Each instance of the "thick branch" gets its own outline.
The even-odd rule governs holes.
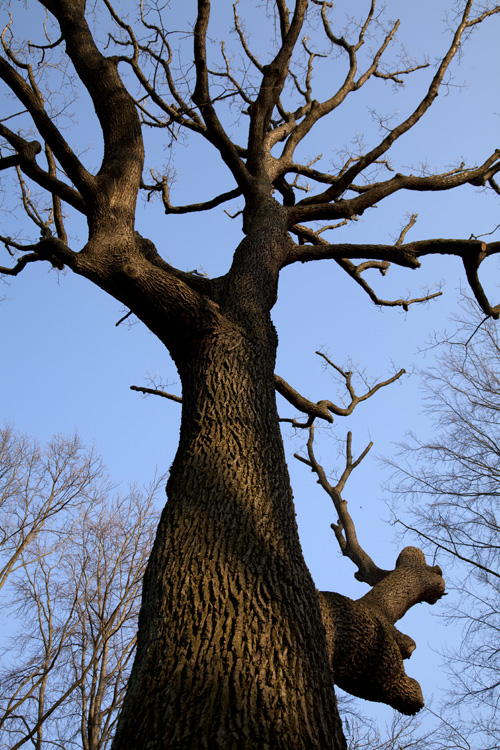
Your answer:
[[[250,181],[247,169],[240,157],[237,149],[223,128],[218,118],[211,100],[208,78],[208,70],[206,48],[206,38],[210,14],[210,0],[198,0],[198,13],[193,35],[194,43],[194,54],[196,70],[196,85],[192,97],[193,102],[198,106],[204,121],[208,129],[212,141],[219,150],[224,161],[232,172],[239,186],[244,190]]]
[[[411,607],[418,603],[425,602],[429,604],[434,604],[444,595],[444,582],[442,578],[442,569],[438,566],[427,566],[423,551],[415,547],[407,547],[400,554],[396,562],[396,568],[385,577],[359,600],[365,604],[376,609],[392,623],[402,618]]]
[[[336,683],[346,691],[364,699],[386,703],[404,714],[413,715],[424,706],[421,688],[417,681],[406,675],[402,660],[410,657],[417,644],[411,638],[394,627],[394,623],[404,615],[409,608],[420,602],[435,603],[444,595],[445,584],[439,566],[428,566],[421,551],[414,547],[407,547],[399,554],[395,569],[390,572],[365,595],[356,601],[332,592],[320,592],[319,596],[323,620],[325,627],[330,660]]]
[[[0,170],[12,166],[19,166],[24,174],[50,193],[54,194],[82,213],[86,213],[86,208],[83,198],[74,188],[58,179],[55,175],[55,171],[46,172],[36,163],[36,157],[42,150],[39,141],[26,141],[0,122],[0,133],[17,152],[15,156],[3,158],[0,162]]]
[[[500,305],[492,306],[488,300],[479,279],[477,272],[483,260],[500,252],[500,242],[485,243],[479,240],[443,239],[435,239],[416,241],[411,243],[390,245],[353,244],[328,244],[322,238],[318,238],[316,244],[293,245],[284,265],[299,261],[304,262],[312,260],[333,259],[340,263],[350,258],[360,259],[367,258],[390,262],[400,266],[415,269],[420,267],[419,258],[432,254],[453,255],[462,259],[470,285],[478,302],[485,314],[497,320],[500,316]],[[438,295],[436,293],[420,299],[411,301],[423,301]],[[410,301],[399,300],[395,303],[409,304]],[[302,232],[308,228],[301,228],[297,232]]]
[[[43,260],[49,261],[52,265],[60,270],[66,265],[72,268],[74,266],[77,255],[61,240],[55,237],[45,237],[35,244],[29,245],[21,245],[13,241],[9,238],[0,236],[0,240],[6,247],[10,246],[22,251],[27,254],[20,257],[12,268],[4,267],[0,267],[0,274],[16,276],[23,270],[28,263]]]
[[[102,210],[103,203],[130,226],[134,223],[135,204],[142,174],[144,154],[140,123],[134,101],[124,86],[117,70],[118,61],[114,58],[107,58],[102,55],[95,43],[85,18],[85,2],[65,0],[41,0],[42,4],[58,19],[66,45],[66,50],[82,82],[91,96],[104,138],[104,155],[93,193],[93,204]]]
[[[41,136],[50,146],[63,169],[82,194],[86,196],[93,187],[94,179],[81,163],[47,113],[41,100],[19,73],[4,58],[0,57],[0,77],[12,91],[30,114]],[[44,172],[34,164],[34,159],[32,155],[31,159],[26,158],[25,164],[33,171],[28,175],[44,187],[51,189],[56,186],[60,188],[64,183],[49,181]],[[12,135],[8,135],[6,127],[2,126],[2,134],[13,146]],[[79,194],[67,186],[66,196],[71,191],[74,199]],[[80,198],[78,209],[82,212],[82,202]],[[71,199],[67,201],[73,205]],[[41,182],[42,177],[46,184]],[[18,151],[18,147],[14,146]]]
[[[52,194],[52,210],[54,223],[58,238],[67,245],[68,239],[64,224],[63,212],[60,198],[54,191]],[[48,144],[46,144],[45,153],[49,170],[49,175],[54,179],[56,179],[57,171],[55,160]]]
[[[285,381],[279,375],[274,375],[275,385],[275,390],[300,411],[307,414],[311,417],[319,417],[331,423],[333,422],[333,418],[329,412],[329,408],[330,402],[325,401],[321,401],[317,403],[312,402],[305,398],[294,389]]]
[[[393,307],[398,306],[408,311],[410,305],[417,303],[426,302],[436,297],[441,296],[442,292],[437,292],[426,295],[424,297],[389,300],[382,299],[375,292],[372,287],[365,279],[362,274],[367,270],[372,269],[377,269],[383,277],[387,272],[391,263],[387,260],[374,260],[366,261],[357,265],[353,263],[347,258],[334,258],[335,262],[364,290],[376,305]],[[320,232],[336,227],[324,227],[319,231],[315,231],[307,227],[301,226],[295,226],[292,231],[298,235],[300,239],[309,240],[313,245],[324,246],[329,244],[320,236]],[[415,221],[413,216],[408,225],[401,233],[395,245],[397,247],[401,246],[404,236]],[[341,227],[342,223],[337,225]]]
[[[444,191],[467,184],[478,186],[486,184],[500,169],[500,150],[496,150],[478,167],[467,169],[455,169],[450,172],[422,177],[398,173],[389,180],[364,186],[357,186],[352,183],[343,185],[344,177],[340,177],[322,194],[305,198],[290,209],[290,222],[295,223],[301,221],[326,220],[359,216],[385,198],[400,190],[424,191]],[[355,198],[339,198],[347,189],[359,193]],[[362,161],[362,157],[356,160],[356,164]]]
[[[274,59],[262,69],[263,75],[258,95],[250,110],[251,121],[249,130],[248,153],[248,167],[251,173],[255,175],[259,174],[265,165],[262,163],[264,142],[270,126],[272,114],[281,94],[288,72],[290,60],[302,27],[307,7],[307,0],[296,0],[294,12],[291,24],[287,29],[280,48]],[[281,12],[281,30],[285,32],[284,17]]]
[[[15,265],[12,268],[0,266],[0,274],[7,275],[16,276],[24,269],[26,265],[33,262],[42,260],[42,258],[35,253],[31,253],[25,255],[18,259]],[[0,240],[4,241],[4,238],[0,237]]]
[[[415,269],[420,267],[419,258],[428,255],[453,255],[463,258],[467,256],[482,253],[484,258],[500,252],[500,242],[484,243],[479,240],[449,239],[428,239],[399,245],[371,244],[352,244],[342,243],[334,244],[324,243],[313,245],[292,245],[285,266],[297,261],[304,262],[314,260],[351,258],[355,259],[372,258],[378,260],[391,262],[403,267]]]
[[[0,158],[0,171],[7,169],[14,166],[19,166],[21,162],[21,157],[18,153],[10,156]]]

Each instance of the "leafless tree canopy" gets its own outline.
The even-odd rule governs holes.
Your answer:
[[[27,263],[46,258],[85,274],[67,245],[61,201],[89,217],[117,194],[129,205],[122,218],[132,223],[137,190],[160,194],[167,214],[207,210],[241,195],[245,200],[244,222],[249,221],[263,188],[283,207],[279,214],[297,242],[289,242],[278,265],[331,257],[381,305],[362,275],[370,267],[385,272],[390,262],[414,269],[429,252],[459,255],[465,264],[469,280],[486,314],[498,315],[487,300],[476,274],[480,262],[499,249],[477,240],[440,239],[403,243],[414,216],[394,246],[353,246],[328,242],[321,237],[326,228],[308,228],[311,221],[342,222],[353,220],[386,197],[400,190],[440,191],[467,184],[487,185],[497,192],[496,174],[500,167],[498,150],[486,154],[482,164],[464,165],[440,174],[391,174],[389,155],[392,145],[420,121],[434,101],[463,42],[478,25],[499,11],[497,5],[464,2],[441,63],[430,77],[428,88],[411,113],[371,146],[346,156],[333,172],[317,168],[326,161],[319,155],[310,163],[302,162],[303,142],[320,120],[330,115],[373,77],[401,86],[407,77],[431,68],[429,62],[408,61],[398,68],[389,53],[400,23],[384,22],[374,1],[365,17],[353,20],[347,33],[341,31],[331,3],[301,0],[290,10],[282,0],[268,7],[277,27],[273,53],[264,61],[261,48],[253,53],[238,2],[234,5],[233,28],[240,45],[238,55],[223,42],[216,53],[211,36],[207,37],[211,9],[209,2],[200,2],[193,35],[195,61],[178,57],[190,41],[189,35],[169,29],[167,10],[143,1],[123,18],[109,0],[103,0],[98,21],[106,27],[109,19],[113,22],[108,38],[93,40],[90,27],[68,40],[69,27],[57,31],[61,23],[76,24],[85,12],[85,2],[71,3],[70,15],[63,1],[42,2],[49,12],[39,40],[23,45],[14,21],[7,23],[2,35],[4,57],[0,64],[0,77],[21,104],[22,112],[9,112],[0,125],[4,153],[0,168],[17,170],[24,208],[44,240],[26,249],[4,236],[6,249],[24,251],[17,263],[3,273],[18,273]],[[144,154],[139,125],[164,129],[167,144],[189,131],[200,135],[218,150],[237,186],[207,201],[178,207],[171,204],[169,178],[153,168],[149,182],[140,175]],[[54,67],[61,66],[60,81],[71,77],[62,41],[70,42],[66,52],[94,104],[105,144],[104,159],[95,175],[66,140],[57,112],[62,97],[51,86],[58,83]],[[311,83],[318,60],[333,54],[342,60],[339,86],[317,99]],[[52,205],[39,207],[30,188],[33,183],[51,196]],[[118,66],[126,76],[130,94],[117,73]],[[238,122],[236,141],[227,119]],[[127,186],[128,201],[118,187],[120,180]],[[31,130],[39,140],[20,136]],[[306,35],[319,27],[312,43]],[[106,56],[97,48],[106,40]],[[372,262],[352,263],[361,258],[373,258]],[[37,157],[44,150],[45,167]],[[20,133],[10,129],[18,120]],[[91,44],[82,53],[84,39]],[[407,299],[387,303],[408,304]],[[207,287],[196,279],[195,287]]]
[[[500,663],[498,657],[498,631],[500,626],[499,567],[500,531],[499,524],[499,470],[500,344],[497,326],[486,318],[470,298],[465,297],[461,311],[456,317],[454,334],[434,344],[441,347],[437,366],[425,374],[425,389],[429,411],[436,423],[432,439],[426,440],[414,435],[404,448],[397,469],[395,488],[398,496],[411,501],[409,514],[400,503],[395,511],[399,524],[418,537],[426,548],[447,559],[453,596],[446,610],[446,616],[462,629],[461,646],[444,654],[452,685],[449,702],[451,707],[472,706],[475,718],[471,723],[485,746],[496,746],[500,740],[498,721],[498,703],[500,696]]]
[[[1,432],[0,468],[0,522],[5,535],[1,551],[4,557],[2,600],[2,659],[0,666],[0,745],[6,748],[35,747],[82,748],[86,750],[102,750],[110,746],[125,690],[135,646],[142,579],[158,518],[154,505],[158,483],[145,492],[132,487],[127,495],[118,496],[105,476],[99,460],[82,446],[78,438],[57,438],[45,448],[7,428]]]

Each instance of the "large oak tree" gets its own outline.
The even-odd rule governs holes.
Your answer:
[[[261,19],[277,29],[274,48],[258,53],[250,46],[240,5],[233,6],[233,28],[245,63],[238,65],[224,44],[214,57],[208,0],[200,0],[189,31],[190,51],[184,61],[171,39],[168,8],[149,2],[128,3],[134,23],[109,0],[39,0],[49,13],[39,39],[22,47],[15,43],[15,24],[3,30],[0,79],[20,107],[0,123],[2,150],[0,170],[16,170],[25,211],[41,233],[31,245],[1,238],[13,261],[1,271],[15,277],[30,263],[45,261],[83,276],[125,305],[160,339],[174,360],[183,386],[180,443],[167,484],[167,498],[145,578],[136,658],[114,748],[345,748],[334,695],[333,680],[358,696],[384,701],[410,715],[423,705],[420,686],[405,674],[402,660],[411,654],[416,644],[393,625],[417,601],[435,602],[445,591],[440,568],[428,566],[418,548],[403,549],[393,571],[380,570],[360,547],[342,497],[343,484],[355,464],[348,444],[345,477],[334,488],[323,477],[311,446],[308,461],[333,499],[340,518],[335,530],[342,548],[358,565],[357,577],[373,587],[358,601],[316,590],[302,555],[276,408],[275,389],[309,417],[329,420],[360,402],[345,373],[352,405],[342,408],[330,402],[310,403],[274,372],[277,338],[271,319],[281,269],[292,264],[330,259],[378,304],[406,307],[417,300],[381,300],[364,277],[371,268],[385,274],[391,264],[415,270],[425,255],[440,254],[462,258],[469,283],[485,314],[498,318],[500,309],[489,302],[477,275],[482,261],[500,250],[500,243],[456,237],[405,242],[406,229],[392,245],[335,243],[327,227],[355,220],[383,200],[401,191],[447,191],[467,184],[500,192],[494,176],[500,169],[500,151],[486,148],[480,164],[463,164],[445,171],[392,172],[390,149],[423,118],[435,100],[467,35],[500,11],[500,6],[468,0],[453,4],[452,29],[438,66],[387,57],[400,22],[384,25],[375,1],[366,3],[365,16],[343,32],[331,3],[309,0],[268,2]],[[167,216],[210,209],[238,197],[241,203],[243,235],[225,275],[211,279],[174,268],[135,227],[139,191],[161,196]],[[305,158],[303,144],[353,94],[374,78],[396,85],[411,74],[428,75],[426,89],[409,114],[383,126],[383,136],[349,154],[334,169],[327,158]],[[225,192],[203,203],[174,206],[167,173],[144,174],[145,144],[143,130],[163,127],[166,145],[184,131],[205,140],[217,153],[234,181]],[[103,158],[97,170],[75,150],[51,105],[51,70],[56,63],[90,95],[102,136]],[[342,72],[333,90],[312,92],[315,62],[328,52]],[[80,247],[71,247],[64,221],[65,205],[86,217],[89,238]],[[34,185],[51,198],[47,215],[29,190]],[[98,10],[114,23],[114,34],[102,39]],[[15,118],[28,116],[33,136],[25,125],[16,129]],[[336,147],[333,129],[322,150]]]

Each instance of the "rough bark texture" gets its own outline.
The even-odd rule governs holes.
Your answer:
[[[167,487],[168,499],[145,580],[138,652],[114,747],[123,748],[343,748],[344,744],[337,712],[317,594],[301,553],[289,481],[275,409],[274,364],[277,339],[268,314],[256,303],[254,279],[243,271],[265,235],[258,232],[253,242],[247,238],[238,252],[233,274],[241,280],[236,299],[231,284],[222,283],[196,327],[180,325],[173,347],[182,382],[183,400],[180,442]],[[273,293],[263,265],[258,273],[259,294]]]
[[[402,660],[410,657],[416,646],[413,640],[394,627],[394,623],[404,615],[410,607],[419,602],[435,603],[444,593],[445,586],[440,566],[428,566],[421,550],[408,546],[398,557],[395,570],[390,572],[365,595],[356,601],[336,593],[321,592],[319,596],[325,625],[330,659],[336,683],[349,693],[368,700],[386,703],[402,713],[412,715],[419,711],[425,704],[419,683],[406,675]]]

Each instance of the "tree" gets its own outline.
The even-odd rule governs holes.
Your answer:
[[[79,511],[82,505],[86,503],[91,506],[93,488],[103,475],[103,468],[99,459],[91,452],[86,453],[78,436],[70,438],[56,437],[44,449],[39,443],[15,432],[11,426],[0,428],[0,553],[0,590],[4,587],[13,571],[17,568],[22,557],[30,554],[31,549],[40,536],[57,535],[61,515],[67,516]]]
[[[0,507],[2,527],[6,529],[17,507],[26,507],[26,497],[34,508],[48,508],[47,494],[52,499],[50,522],[38,523],[37,533],[24,534],[2,598],[2,611],[8,614],[9,632],[0,670],[0,745],[13,750],[30,743],[39,750],[50,745],[61,748],[80,747],[86,750],[101,750],[110,746],[118,713],[122,703],[135,646],[141,584],[157,521],[155,500],[161,479],[144,492],[132,487],[127,495],[119,496],[105,477],[101,464],[91,452],[85,452],[77,438],[54,440],[46,450],[9,430],[5,430],[1,460],[0,484],[3,496],[11,499]],[[47,492],[47,477],[52,480]]]
[[[344,719],[346,737],[348,750],[442,750],[434,730],[423,731],[420,726],[421,722],[412,717],[406,717],[395,712],[391,722],[385,726],[383,730],[362,716],[352,715]],[[446,749],[446,744],[442,749]]]
[[[276,35],[272,52],[252,49],[238,5],[234,7],[233,29],[245,63],[239,67],[224,45],[215,51],[211,44],[210,2],[200,0],[190,35],[180,34],[178,51],[172,45],[167,10],[149,1],[132,6],[130,20],[108,0],[102,2],[115,30],[102,41],[104,15],[97,22],[84,0],[40,0],[48,12],[45,42],[16,43],[10,22],[4,32],[0,78],[19,104],[0,125],[6,151],[0,162],[1,170],[16,170],[23,205],[41,237],[28,244],[3,236],[4,246],[16,259],[1,271],[15,277],[29,264],[45,261],[85,277],[130,309],[168,349],[178,370],[183,393],[180,441],[167,486],[168,499],[145,576],[137,652],[114,748],[211,747],[345,748],[334,695],[332,672],[350,647],[349,658],[356,654],[355,628],[345,633],[351,605],[330,592],[318,595],[302,556],[276,409],[275,386],[295,405],[300,401],[292,388],[274,374],[277,339],[271,320],[280,271],[291,264],[331,259],[378,304],[406,308],[418,299],[382,300],[363,275],[374,268],[384,275],[391,264],[416,270],[422,257],[438,253],[461,257],[472,289],[486,314],[498,317],[500,309],[490,304],[477,275],[480,263],[500,250],[500,243],[469,239],[429,239],[404,243],[412,218],[394,244],[352,244],[330,242],[329,229],[354,220],[398,191],[445,191],[462,186],[485,186],[498,193],[499,151],[488,151],[480,163],[439,171],[393,172],[389,158],[400,138],[416,126],[434,102],[467,35],[500,12],[500,6],[460,2],[443,56],[411,111],[393,127],[381,116],[382,136],[341,157],[338,165],[304,154],[309,135],[368,82],[399,84],[411,73],[419,74],[428,64],[388,57],[399,23],[384,24],[375,3],[342,34],[330,3],[298,0],[290,11],[284,0],[268,3],[269,22]],[[227,272],[214,280],[174,268],[163,259],[151,241],[134,230],[139,191],[161,196],[167,216],[210,209],[238,196],[242,202],[242,237]],[[169,175],[154,171],[145,181],[143,129],[163,127],[167,146],[180,135],[201,137],[214,148],[232,181],[230,189],[205,201],[177,207],[172,202]],[[385,604],[398,600],[400,612],[420,600],[434,601],[443,593],[442,575],[417,552],[403,553],[394,572],[382,571],[369,601]],[[90,96],[102,137],[103,157],[96,167],[69,143],[55,104],[73,70],[73,82]],[[312,91],[313,71],[325,48],[340,60],[341,76],[328,93]],[[409,688],[401,663],[411,644],[382,616],[374,634],[400,663],[401,684]],[[84,215],[89,236],[78,250],[71,248],[62,206]],[[371,663],[370,670],[385,693],[393,689],[391,668]],[[409,714],[422,705],[418,685],[411,683],[411,696],[399,695],[399,706]],[[400,581],[402,568],[413,575],[415,586],[408,598]],[[302,401],[302,409],[331,420],[331,410]],[[362,665],[351,673],[352,688],[359,689],[365,676]],[[17,132],[9,120],[22,117]],[[35,200],[40,189],[49,203]],[[319,34],[317,48],[307,37]]]
[[[465,722],[459,727],[455,722],[451,723],[439,715],[425,716],[424,727],[419,717],[407,717],[394,713],[392,720],[382,729],[362,716],[349,717],[345,720],[347,745],[348,750],[494,750],[497,746],[493,737],[484,744],[478,744],[476,735],[472,727]],[[430,727],[429,718],[432,723]]]
[[[500,694],[500,663],[498,657],[498,631],[500,624],[499,569],[498,552],[500,543],[499,510],[499,473],[500,343],[498,329],[494,322],[484,316],[473,300],[465,296],[461,313],[455,316],[456,332],[443,341],[438,339],[440,354],[436,366],[424,374],[427,407],[434,423],[433,436],[427,440],[415,437],[403,448],[404,462],[398,465],[396,491],[403,499],[407,510],[397,509],[398,521],[431,552],[447,560],[453,597],[447,606],[446,617],[462,629],[461,643],[457,649],[449,649],[445,655],[447,669],[451,677],[450,707],[454,709],[469,705],[473,711],[468,730],[474,729],[475,742],[486,748],[497,746],[500,741],[498,702]]]

